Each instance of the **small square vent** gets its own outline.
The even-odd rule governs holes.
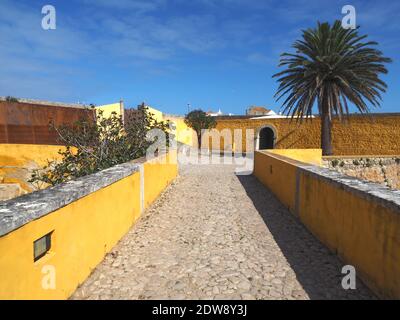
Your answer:
[[[44,236],[34,241],[34,260],[35,262],[41,258],[46,255],[46,253],[50,250],[51,246],[51,237],[52,233],[49,233]]]

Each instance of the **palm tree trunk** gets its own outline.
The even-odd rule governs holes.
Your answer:
[[[325,108],[322,110],[321,119],[321,142],[322,154],[325,156],[333,155],[332,140],[331,134],[332,124],[331,120],[329,116],[329,112]]]

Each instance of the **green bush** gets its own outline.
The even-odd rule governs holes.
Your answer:
[[[169,122],[160,122],[155,119],[153,114],[149,113],[147,108],[143,104],[138,107],[138,111],[133,117],[128,113],[124,123],[121,116],[114,113],[108,118],[103,117],[103,113],[99,111],[94,122],[90,117],[83,118],[71,125],[65,125],[57,127],[51,124],[51,129],[58,133],[59,141],[66,147],[65,151],[59,152],[62,157],[62,161],[50,161],[47,166],[39,170],[35,170],[32,175],[30,182],[38,187],[43,183],[51,185],[55,185],[61,183],[103,170],[110,167],[120,164],[145,156],[148,147],[157,141],[157,137],[152,139],[147,139],[148,132],[152,129],[160,129],[165,133],[167,146],[169,145],[170,138],[174,138],[168,133]]]
[[[339,164],[339,160],[337,159],[335,159],[331,161],[332,166],[335,167]]]
[[[8,102],[19,102],[17,98],[10,96],[8,96],[4,99]]]

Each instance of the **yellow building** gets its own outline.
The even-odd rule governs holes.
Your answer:
[[[160,122],[162,121],[166,121],[166,119],[164,119],[163,114],[162,112],[150,106],[148,106],[146,105],[147,108],[149,113],[152,114],[155,119]]]
[[[321,144],[321,129],[320,118],[316,117],[310,120],[299,123],[295,120],[281,116],[253,118],[244,116],[234,116],[230,117],[218,117],[216,129],[220,132],[224,130],[234,136],[235,129],[241,132],[241,143],[236,143],[236,149],[240,148],[242,149],[237,151],[249,152],[262,149],[311,149],[320,148]],[[332,132],[332,136],[333,150],[335,155],[400,155],[400,113],[383,113],[366,115],[356,114],[352,114],[342,122],[336,117],[333,119]],[[246,130],[250,130],[253,134],[251,144],[247,139],[246,134]]]
[[[196,137],[195,133],[192,129],[188,127],[184,121],[184,116],[166,114],[150,106],[146,106],[151,114],[152,113],[154,118],[158,121],[169,121],[173,123],[174,127],[172,131],[174,132],[176,141],[189,146],[193,146],[194,141],[196,141]]]
[[[98,106],[96,107],[96,111],[100,111],[100,109],[103,113],[103,117],[106,118],[110,117],[114,111],[114,114],[115,112],[117,116],[122,116],[123,120],[124,118],[124,104],[122,100],[120,102],[104,105]]]

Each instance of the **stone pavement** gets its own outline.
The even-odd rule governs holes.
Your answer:
[[[222,165],[181,166],[179,177],[143,215],[137,223],[95,270],[82,286],[77,289],[71,299],[370,299],[374,297],[358,279],[357,290],[345,291],[341,286],[341,269],[343,264],[322,245],[291,215],[279,201],[252,176],[235,176],[233,166]]]

